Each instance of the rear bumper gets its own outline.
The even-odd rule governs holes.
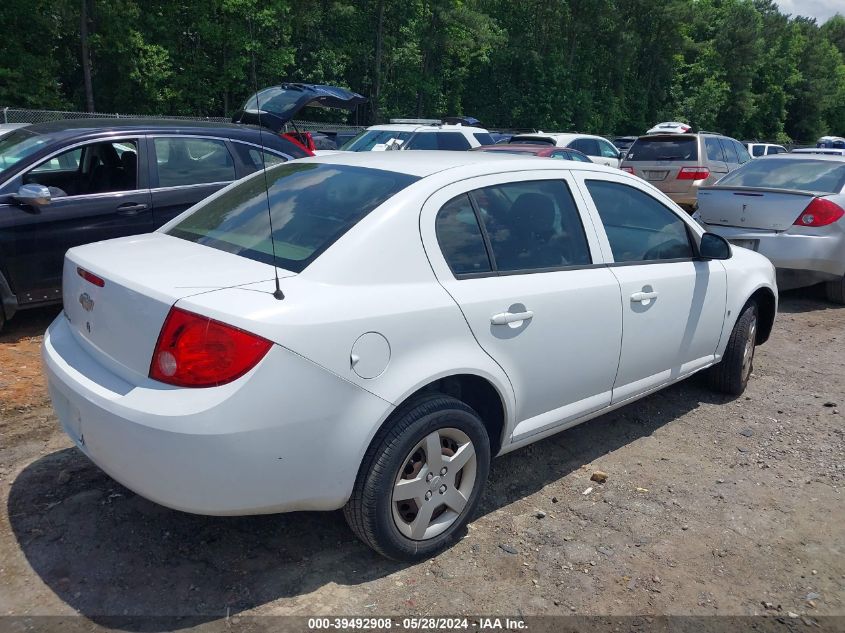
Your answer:
[[[785,288],[794,287],[841,278],[845,273],[845,237],[839,230],[826,233],[813,234],[747,229],[706,224],[699,219],[699,223],[708,231],[721,235],[730,241],[750,240],[754,250],[767,257],[774,265],[778,271],[779,285]]]
[[[224,386],[205,389],[177,389],[151,381],[137,386],[125,381],[94,360],[76,341],[63,315],[58,316],[45,335],[42,354],[54,408],[64,430],[93,462],[123,485],[150,500],[175,509],[202,514],[225,515],[268,513],[296,510],[330,510],[340,508],[350,496],[362,456],[376,428],[392,409],[390,404],[281,347],[274,346],[258,366],[241,379]]]

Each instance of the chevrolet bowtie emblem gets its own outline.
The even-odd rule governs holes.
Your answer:
[[[93,310],[95,302],[94,301],[87,292],[83,293],[79,296],[79,302],[83,308],[86,312],[90,312]]]

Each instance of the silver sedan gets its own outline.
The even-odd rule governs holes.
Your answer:
[[[777,269],[779,289],[787,289],[825,282],[828,299],[836,303],[845,304],[845,156],[810,154],[781,154],[752,161],[724,177],[715,185],[700,189],[698,201],[699,207],[694,217],[706,230],[721,235],[735,245],[757,251],[771,260]]]

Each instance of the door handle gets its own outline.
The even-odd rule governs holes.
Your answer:
[[[534,315],[533,311],[527,310],[526,311],[517,313],[505,312],[493,315],[490,320],[493,325],[503,325],[516,322],[528,320],[532,319]]]
[[[643,302],[651,300],[657,298],[658,294],[655,290],[650,292],[637,292],[632,294],[630,298],[632,302]]]
[[[144,211],[148,208],[148,204],[138,203],[126,203],[121,205],[117,209],[117,213],[121,215],[125,215],[129,216],[136,215]]]

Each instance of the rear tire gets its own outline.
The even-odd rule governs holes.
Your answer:
[[[825,289],[827,298],[830,302],[842,305],[845,305],[845,276],[844,276],[838,280],[825,282]]]
[[[721,361],[709,370],[709,381],[711,388],[717,391],[738,396],[744,392],[753,369],[753,360],[756,343],[758,316],[757,304],[753,301],[749,301],[743,308],[731,333],[725,352]]]
[[[477,507],[489,471],[490,445],[485,426],[475,411],[459,400],[440,394],[431,394],[402,405],[373,440],[364,458],[350,499],[344,508],[344,516],[351,529],[363,542],[382,555],[403,562],[419,561],[435,554],[455,542]]]

